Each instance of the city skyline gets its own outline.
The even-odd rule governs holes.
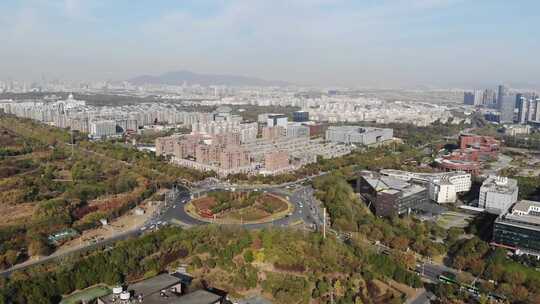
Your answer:
[[[185,1],[180,5],[171,1],[148,4],[119,1],[33,1],[5,1],[1,4],[0,33],[6,42],[0,52],[2,67],[0,79],[41,79],[43,75],[49,79],[98,80],[123,80],[145,74],[157,74],[177,70],[189,70],[202,73],[243,75],[271,80],[281,80],[303,85],[332,85],[386,87],[428,86],[447,87],[478,87],[488,83],[505,83],[518,87],[538,87],[539,61],[533,58],[530,50],[538,47],[540,42],[529,38],[530,28],[534,28],[534,13],[540,5],[533,1],[522,1],[518,4],[499,1],[422,0],[408,1],[365,1],[359,4],[348,1],[223,1]]]

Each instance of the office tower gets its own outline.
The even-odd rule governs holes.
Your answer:
[[[517,101],[518,105],[518,121],[520,124],[524,124],[528,122],[528,120],[529,100],[525,97],[521,95]]]
[[[309,112],[307,111],[297,111],[293,112],[293,121],[296,122],[305,122],[309,121]]]
[[[497,97],[496,93],[492,90],[490,89],[486,89],[483,94],[483,95],[482,105],[489,107],[493,107],[496,105],[497,101],[496,99]]]
[[[504,85],[500,85],[498,86],[497,97],[497,104],[500,106],[502,104],[504,96],[508,95],[507,94],[507,89]]]
[[[528,121],[538,121],[538,118],[540,118],[540,113],[538,105],[539,105],[540,99],[531,99],[529,100],[528,109]]]
[[[474,105],[477,106],[482,105],[483,99],[483,91],[481,90],[475,90],[474,93]]]
[[[521,99],[525,96],[521,93],[516,93],[515,96],[515,108],[519,109],[520,103],[521,105]]]
[[[514,112],[516,101],[516,97],[515,95],[511,95],[505,94],[507,95],[503,95],[499,101],[500,117],[500,122],[505,123],[512,123],[514,119]]]
[[[475,103],[475,96],[473,92],[464,92],[464,104],[467,105],[474,105]]]

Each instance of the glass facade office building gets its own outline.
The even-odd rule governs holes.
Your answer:
[[[518,249],[523,249],[540,253],[540,224],[499,217],[494,223],[493,240],[496,244],[502,245]]]

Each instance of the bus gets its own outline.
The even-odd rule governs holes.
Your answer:
[[[438,278],[439,281],[448,284],[454,284],[459,285],[459,284],[455,278],[452,278],[448,276],[443,275],[439,275]]]

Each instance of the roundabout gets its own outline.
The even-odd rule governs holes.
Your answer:
[[[196,220],[208,223],[223,224],[236,224],[244,225],[269,223],[285,218],[294,213],[295,208],[289,201],[278,195],[271,193],[266,193],[251,191],[232,191],[220,190],[210,192],[199,198],[187,202],[183,207],[185,213]]]
[[[160,221],[187,228],[200,225],[212,224],[223,225],[240,225],[248,229],[259,229],[271,227],[303,226],[322,229],[323,222],[322,209],[313,196],[313,191],[312,187],[299,186],[295,189],[282,186],[268,187],[262,190],[260,186],[247,186],[212,184],[196,188],[176,187],[159,214],[155,218],[154,222]],[[267,194],[278,198],[286,204],[287,210],[279,209],[264,215],[259,205],[247,208],[237,205],[231,210],[226,211],[227,215],[221,214],[214,217],[214,213],[219,214],[221,210],[216,209],[212,210],[215,206],[211,204],[206,206],[212,213],[201,213],[203,205],[199,204],[199,208],[195,207],[194,202],[216,192],[255,192],[261,194]]]

